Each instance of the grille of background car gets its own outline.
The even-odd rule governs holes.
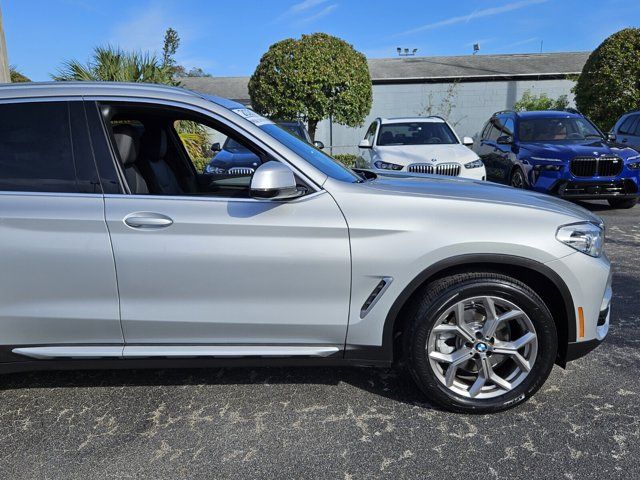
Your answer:
[[[407,169],[409,172],[416,173],[432,174],[450,176],[459,176],[461,171],[461,165],[457,163],[445,163],[436,165],[426,164],[413,164],[408,166]]]
[[[573,175],[577,177],[591,177],[595,176],[610,177],[617,176],[622,170],[624,163],[619,157],[612,156],[608,157],[577,157],[571,160],[570,165],[570,170]]]
[[[228,170],[228,174],[233,175],[251,175],[256,171],[252,168],[248,167],[233,167]]]

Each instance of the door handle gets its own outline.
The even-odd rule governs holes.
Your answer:
[[[621,142],[623,143],[627,143],[628,139],[627,138],[623,138]]]
[[[173,221],[170,217],[160,214],[149,212],[137,212],[129,215],[124,219],[124,223],[130,227],[138,229],[159,229],[168,227],[172,225]]]

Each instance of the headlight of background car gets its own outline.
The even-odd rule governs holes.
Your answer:
[[[594,257],[598,257],[603,253],[604,239],[604,228],[589,222],[580,223],[561,226],[556,233],[556,238],[561,242],[581,252]]]
[[[477,159],[473,161],[465,164],[465,168],[470,169],[482,167],[484,165],[482,161],[479,159]]]
[[[226,169],[214,166],[210,164],[208,164],[205,168],[205,173],[212,174],[222,174],[227,173]]]
[[[375,167],[379,169],[392,170],[400,170],[404,167],[401,165],[399,165],[391,163],[380,161],[375,161],[374,163]]]
[[[627,159],[627,160],[631,162],[627,164],[627,167],[632,170],[636,170],[640,169],[640,155],[636,155],[638,156],[634,156]]]

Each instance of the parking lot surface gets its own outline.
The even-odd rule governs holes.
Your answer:
[[[613,211],[597,203],[588,206],[604,218],[608,228],[607,252],[614,264],[614,295],[611,330],[606,342],[599,349],[565,369],[555,367],[548,381],[532,400],[510,411],[488,416],[468,416],[437,411],[423,398],[407,377],[392,370],[345,368],[292,368],[52,372],[0,376],[0,478],[318,478],[352,479],[382,477],[397,478],[638,478],[640,467],[640,205],[631,210]]]

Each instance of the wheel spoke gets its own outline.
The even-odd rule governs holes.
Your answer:
[[[483,335],[486,337],[493,337],[499,325],[504,322],[509,321],[522,316],[523,312],[519,310],[511,310],[499,316],[495,314],[495,306],[493,312],[491,313],[492,317],[489,317],[489,312],[483,328]]]
[[[462,363],[472,357],[472,350],[468,348],[464,347],[457,350],[450,354],[447,354],[435,351],[429,353],[429,357],[437,361],[454,365],[458,365]]]
[[[480,359],[480,364],[482,368],[485,378],[493,382],[497,386],[507,391],[511,390],[511,384],[497,374],[494,371],[489,358],[483,355]]]
[[[471,386],[468,391],[469,395],[474,398],[479,394],[482,388],[486,382],[486,378],[481,368],[477,378]]]
[[[455,312],[456,322],[460,332],[464,338],[468,341],[473,342],[475,341],[475,334],[474,332],[465,321],[465,302],[459,302],[456,306]]]

